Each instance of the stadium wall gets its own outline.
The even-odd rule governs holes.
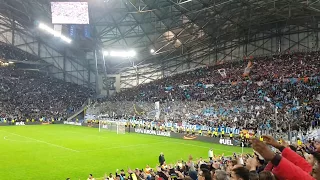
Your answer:
[[[149,130],[138,128],[126,128],[126,132],[129,133],[133,133],[149,135],[154,136],[159,136],[171,138],[189,140],[198,141],[212,143],[217,144],[221,144],[231,146],[240,146],[241,144],[242,143],[236,140],[232,140],[225,138],[219,138],[204,136],[194,135],[190,135],[179,133],[172,132],[168,131],[168,132],[153,130]],[[94,128],[99,128],[99,125],[95,124],[82,123],[66,122],[65,120],[64,124],[74,125],[79,126],[83,125],[82,126]]]
[[[6,123],[2,122],[1,121],[0,126],[18,126],[33,125],[42,125],[57,124],[63,124],[63,122],[62,121],[46,122],[38,122],[40,121],[32,122],[26,122],[23,121],[19,122],[4,122]]]

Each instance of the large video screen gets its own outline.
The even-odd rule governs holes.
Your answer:
[[[52,22],[54,24],[89,24],[88,2],[51,2]]]

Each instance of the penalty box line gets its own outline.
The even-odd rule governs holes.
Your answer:
[[[3,132],[17,136],[32,140],[37,142],[45,144],[56,147],[71,151],[76,152],[80,152],[80,151],[69,148],[59,145],[55,144],[40,140],[25,136],[17,134],[4,131]]]

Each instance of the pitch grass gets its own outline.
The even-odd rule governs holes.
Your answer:
[[[209,148],[213,147],[215,154],[219,155],[223,154],[232,156],[233,152],[241,153],[241,148],[188,140],[177,139],[147,135],[129,133],[122,135],[118,135],[114,132],[98,132],[98,129],[85,127],[66,125],[47,125],[39,126],[0,126],[0,180],[32,180],[36,179],[47,180],[63,180],[69,177],[73,180],[86,180],[90,172],[96,177],[103,177],[105,173],[114,173],[116,169],[143,168],[148,164],[152,167],[156,167],[159,153],[164,152],[167,164],[174,163],[180,159],[187,160],[190,153],[195,159],[200,157],[207,158],[207,153]],[[245,152],[251,152],[251,149],[244,149]]]

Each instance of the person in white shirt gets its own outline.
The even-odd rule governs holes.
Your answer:
[[[243,155],[241,154],[239,158],[239,164],[244,165]]]
[[[212,159],[213,161],[213,149],[211,148],[208,152],[208,156],[211,162]]]
[[[92,174],[89,174],[89,176],[87,180],[95,180],[95,179]]]
[[[204,164],[205,163],[202,158],[201,156],[200,159],[198,161],[198,165],[200,168],[201,164]]]

